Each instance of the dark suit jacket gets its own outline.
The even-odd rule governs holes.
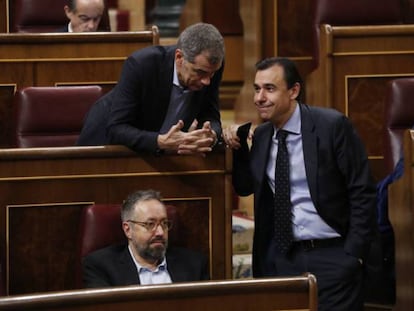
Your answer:
[[[174,58],[176,46],[152,46],[135,52],[125,61],[120,79],[114,89],[99,100],[91,109],[87,117],[78,141],[78,145],[93,145],[116,144],[125,145],[136,151],[146,151],[153,152],[157,151],[157,137],[167,113],[173,82]],[[221,126],[218,100],[220,84],[223,70],[223,66],[212,78],[210,85],[199,91],[193,92],[190,105],[192,110],[185,122],[185,129],[189,127],[193,119],[197,117],[200,127],[206,121],[211,121],[212,128],[217,133],[217,137],[221,137]]]
[[[82,264],[84,286],[88,288],[97,287],[119,286],[134,285],[140,284],[137,269],[126,244],[106,247],[91,253],[84,258]],[[169,247],[166,254],[167,268],[173,282],[185,282],[205,280],[209,279],[207,260],[202,254],[187,249],[179,248]]]
[[[358,258],[365,258],[369,250],[369,246],[376,233],[376,195],[375,184],[371,176],[367,157],[364,147],[348,119],[336,110],[300,105],[302,127],[301,128],[306,175],[312,200],[321,218],[345,238],[345,251]],[[248,195],[254,193],[255,227],[253,250],[253,275],[258,276],[263,276],[263,268],[268,247],[273,235],[273,194],[267,182],[266,169],[273,130],[273,126],[269,121],[256,128],[254,135],[250,155],[246,145],[233,153],[233,184],[236,191],[240,195]]]
[[[62,27],[55,30],[55,32],[60,33],[67,33],[69,31],[68,28],[68,24],[66,24],[66,25]]]

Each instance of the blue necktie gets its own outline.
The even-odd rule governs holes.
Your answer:
[[[278,130],[276,137],[278,141],[278,151],[276,159],[275,180],[274,211],[274,236],[277,249],[283,254],[287,253],[293,240],[292,225],[292,216],[290,194],[289,162],[288,152],[286,144],[286,137],[289,132],[282,130]]]

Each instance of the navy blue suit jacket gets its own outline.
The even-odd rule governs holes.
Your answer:
[[[140,282],[137,269],[126,244],[110,246],[93,252],[85,257],[82,262],[83,276],[84,287],[91,288],[117,286],[138,285]],[[166,254],[167,268],[173,283],[178,282],[185,282],[205,280],[209,280],[208,266],[206,258],[200,253],[182,248],[169,247]]]
[[[345,251],[358,258],[366,258],[371,241],[376,235],[376,188],[370,172],[367,156],[363,145],[348,119],[336,110],[309,106],[304,104],[299,104],[301,113],[303,150],[307,179],[311,197],[317,211],[321,218],[345,238]],[[255,229],[253,247],[253,276],[263,276],[263,272],[267,250],[273,236],[273,193],[268,185],[266,174],[266,169],[273,132],[273,126],[269,121],[256,128],[250,152],[245,144],[243,148],[233,151],[233,184],[236,192],[240,195],[249,195],[254,193],[254,203]]]
[[[173,82],[174,61],[176,46],[153,46],[136,51],[125,61],[120,78],[114,89],[100,99],[93,106],[88,114],[78,141],[77,145],[94,145],[117,144],[125,145],[136,151],[156,152],[158,148],[157,137],[167,113]],[[200,127],[206,121],[210,121],[213,129],[216,133],[217,137],[221,137],[221,125],[218,98],[219,98],[219,85],[221,81],[223,69],[223,65],[214,75],[209,86],[205,87],[201,90],[193,92],[191,96],[191,111],[185,121],[185,131],[190,125],[194,118],[198,119]]]

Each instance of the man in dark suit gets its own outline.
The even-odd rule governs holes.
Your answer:
[[[223,134],[226,144],[233,148],[233,186],[239,195],[254,195],[254,207],[255,229],[253,247],[253,273],[254,277],[299,275],[310,271],[316,276],[318,285],[319,310],[363,310],[363,291],[364,261],[367,257],[371,242],[376,235],[376,191],[363,145],[351,123],[343,114],[332,109],[310,106],[298,102],[301,93],[302,81],[293,62],[284,58],[269,58],[258,63],[254,85],[255,93],[254,102],[261,119],[265,121],[252,132],[244,127],[233,125],[225,129]],[[285,239],[280,235],[283,225],[275,215],[279,215],[282,204],[277,201],[274,194],[283,184],[276,182],[281,171],[276,161],[279,148],[283,149],[279,131],[287,133],[286,142],[288,157],[288,190],[288,216]],[[245,137],[253,137],[250,151]],[[281,248],[285,241],[288,248]]]
[[[57,30],[57,32],[94,32],[98,30],[98,27],[105,9],[105,5],[104,0],[68,0],[64,8],[65,13],[69,21],[68,25],[62,28]]]
[[[121,216],[123,230],[128,240],[128,244],[110,246],[94,252],[86,256],[82,261],[84,287],[96,287],[119,286],[142,284],[155,284],[196,281],[209,279],[207,260],[202,254],[184,248],[168,247],[168,232],[173,224],[167,218],[166,208],[159,193],[152,190],[134,192],[129,195],[122,205]]]
[[[153,46],[135,52],[125,62],[120,79],[114,89],[100,99],[91,109],[87,116],[77,145],[93,145],[120,144],[128,146],[133,150],[157,153],[164,152],[183,154],[204,154],[211,151],[221,133],[221,125],[218,101],[219,89],[223,71],[224,49],[224,41],[218,30],[211,24],[199,23],[188,27],[180,35],[176,46]]]

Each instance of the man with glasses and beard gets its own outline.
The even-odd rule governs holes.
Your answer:
[[[127,244],[110,246],[96,251],[86,256],[82,262],[84,286],[88,288],[134,285],[158,284],[204,280],[209,280],[207,260],[202,254],[188,249],[172,247],[168,247],[168,233],[172,226],[171,222],[167,217],[167,212],[159,192],[152,190],[136,191],[129,195],[122,205],[121,214],[122,227],[128,242]]]

